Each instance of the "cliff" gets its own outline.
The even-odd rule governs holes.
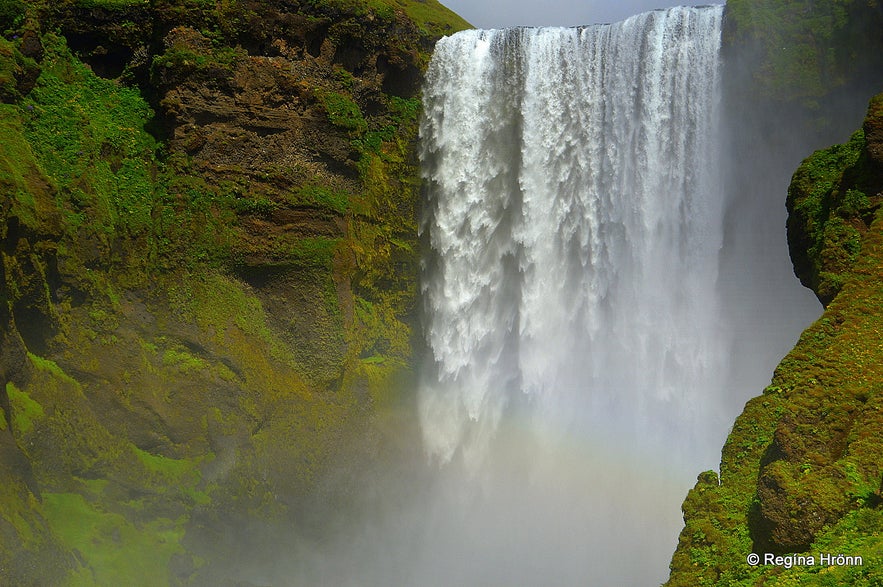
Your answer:
[[[880,343],[883,263],[883,160],[882,155],[883,93],[872,100],[864,125],[847,144],[819,151],[805,160],[793,177],[789,194],[789,241],[799,277],[816,285],[818,296],[828,302],[823,316],[803,333],[794,349],[782,360],[764,394],[749,401],[736,422],[723,450],[720,474],[704,472],[684,503],[685,526],[672,562],[670,585],[744,584],[749,585],[872,585],[880,582],[883,563],[880,454],[883,449],[881,402],[883,386],[883,347]],[[771,565],[751,566],[745,559],[749,553],[796,554],[862,556],[863,566],[814,565],[787,567]]]
[[[419,178],[414,147],[422,72],[436,37],[468,25],[433,0],[258,2],[72,0],[57,2],[0,1],[0,187],[0,297],[0,582],[17,585],[236,584],[254,551],[271,541],[269,527],[286,527],[321,536],[323,514],[348,501],[359,472],[384,456],[405,457],[418,445],[394,410],[412,369],[418,259],[415,210]]]
[[[788,246],[795,273],[826,307],[822,316],[803,333],[793,350],[781,361],[763,394],[750,400],[735,422],[723,450],[720,473],[703,472],[683,503],[685,525],[671,563],[670,585],[879,585],[883,563],[880,444],[883,349],[880,344],[883,246],[881,134],[883,96],[876,96],[867,108],[863,125],[846,143],[818,150],[799,165],[786,192],[772,195],[786,200]],[[765,0],[741,0],[728,2],[725,48],[729,109],[740,125],[731,138],[738,152],[751,153],[734,164],[730,181],[736,202],[753,192],[768,190],[757,180],[770,177],[770,168],[831,141],[855,107],[883,86],[879,31],[883,10],[871,3],[772,2]],[[821,560],[821,555],[862,557],[862,565],[848,566]],[[764,565],[766,556],[804,555]],[[760,566],[747,561],[750,553],[760,554]]]

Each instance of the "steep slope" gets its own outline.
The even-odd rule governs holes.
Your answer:
[[[417,268],[416,211],[418,176],[414,154],[420,78],[435,36],[467,25],[435,2],[221,2],[15,2],[0,3],[0,183],[2,187],[0,353],[0,579],[15,585],[236,584],[275,526],[320,536],[324,514],[347,504],[358,472],[386,452],[414,450],[389,444],[384,433],[411,369]]]
[[[828,307],[780,364],[764,394],[749,401],[733,427],[723,451],[720,473],[704,472],[683,504],[685,526],[672,561],[669,585],[827,585],[879,583],[880,485],[877,402],[881,378],[880,315],[880,236],[879,98],[873,99],[862,129],[844,144],[820,150],[800,164],[787,189],[787,239],[795,274]],[[793,169],[811,150],[843,140],[856,125],[869,97],[883,85],[879,29],[883,20],[883,10],[878,4],[855,1],[831,3],[802,0],[730,0],[725,13],[725,110],[735,123],[729,137],[733,162],[727,182],[733,205],[742,211],[745,202],[765,198],[785,199],[785,181],[778,187],[779,169]],[[746,557],[751,553],[783,555],[799,553],[816,557],[811,565],[750,566]],[[821,564],[819,555],[864,556],[864,565],[849,567]]]
[[[789,192],[789,241],[798,276],[816,287],[817,296],[829,303],[823,316],[804,333],[791,353],[781,362],[764,394],[749,401],[733,428],[723,451],[720,478],[713,472],[703,473],[684,503],[685,526],[672,562],[670,585],[744,584],[749,585],[877,585],[883,578],[883,512],[881,505],[883,431],[883,358],[881,305],[883,301],[883,214],[880,207],[883,185],[883,94],[872,100],[864,126],[848,143],[820,151],[806,159],[794,175]],[[749,553],[774,554],[802,553],[815,559],[807,564],[751,566],[745,559]],[[821,560],[823,554],[862,557],[862,565],[842,566]]]

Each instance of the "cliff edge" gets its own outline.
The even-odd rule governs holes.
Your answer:
[[[417,268],[416,211],[419,178],[415,150],[420,84],[435,38],[468,25],[433,0],[352,2],[332,0],[278,2],[174,0],[68,0],[60,2],[4,0],[0,6],[0,293],[0,582],[11,585],[242,584],[256,553],[271,546],[274,527],[321,538],[326,514],[350,502],[360,473],[386,454],[406,459],[419,445],[395,410],[413,363]]]
[[[877,585],[883,578],[883,513],[881,496],[883,436],[883,321],[879,309],[883,303],[883,213],[879,204],[883,201],[883,133],[883,93],[872,100],[862,128],[845,144],[818,151],[804,161],[794,175],[788,195],[788,236],[796,272],[803,282],[810,284],[827,307],[821,317],[802,334],[796,346],[781,362],[764,394],[749,401],[735,423],[723,450],[720,476],[711,471],[702,474],[683,504],[685,523],[671,566],[669,585]],[[838,556],[861,558],[861,564],[837,564]],[[778,564],[765,564],[767,555],[783,557]],[[759,565],[747,558],[752,552],[761,556]],[[802,562],[783,558],[803,554]],[[834,555],[833,563],[822,555]]]

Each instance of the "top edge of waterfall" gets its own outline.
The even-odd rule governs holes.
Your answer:
[[[638,18],[642,18],[648,15],[656,13],[685,9],[690,10],[697,10],[718,9],[723,10],[725,3],[711,3],[694,6],[675,6],[664,8],[659,8],[635,14],[619,21],[572,25],[520,25],[508,27],[492,28],[483,29],[479,28],[462,30],[443,37],[445,38],[484,32],[491,33],[509,30],[574,30],[579,31],[599,27],[607,27],[631,21]]]

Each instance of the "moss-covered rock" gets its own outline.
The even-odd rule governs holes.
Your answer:
[[[388,447],[383,431],[410,380],[417,277],[416,212],[418,173],[414,150],[420,101],[415,97],[434,37],[466,24],[435,2],[318,2],[298,3],[72,0],[0,4],[0,22],[10,30],[0,49],[0,171],[0,345],[0,472],[0,582],[20,585],[217,584],[234,581],[248,546],[260,551],[268,527],[311,533],[322,526],[317,513],[350,499],[349,480],[325,481],[333,462],[362,469]]]
[[[824,2],[813,0],[731,0],[726,3],[724,41],[726,47],[735,49],[730,58],[738,62],[749,75],[751,91],[758,97],[780,103],[791,103],[810,109],[819,126],[830,124],[825,109],[856,89],[875,88],[874,81],[879,79],[883,44],[878,32],[883,23],[883,12],[877,3],[863,0],[843,0],[835,2]]]
[[[866,232],[880,203],[878,179],[872,157],[872,149],[879,148],[875,142],[867,142],[864,130],[859,130],[846,145],[838,145],[816,152],[802,163],[793,176],[788,192],[786,204],[789,214],[787,226],[789,248],[795,272],[805,286],[815,291],[821,302],[826,306],[840,290],[850,269],[860,254],[862,233]],[[866,126],[873,128],[878,124],[872,108],[866,120]]]
[[[881,505],[883,430],[883,348],[880,344],[883,264],[883,215],[878,204],[882,179],[863,133],[858,132],[848,144],[822,151],[807,159],[795,175],[788,195],[793,217],[810,236],[790,240],[808,264],[832,267],[826,247],[843,247],[843,242],[829,240],[826,224],[847,218],[856,223],[856,256],[837,266],[838,288],[833,293],[823,280],[816,282],[818,295],[829,302],[823,316],[804,332],[795,348],[782,360],[764,394],[749,401],[736,422],[723,450],[719,483],[711,474],[704,474],[683,504],[685,523],[672,563],[669,585],[877,585],[883,546],[877,527]],[[745,559],[749,553],[839,554],[863,557],[863,566],[751,566]],[[876,125],[878,97],[872,101],[865,128]],[[847,196],[857,190],[869,196],[860,199]]]

